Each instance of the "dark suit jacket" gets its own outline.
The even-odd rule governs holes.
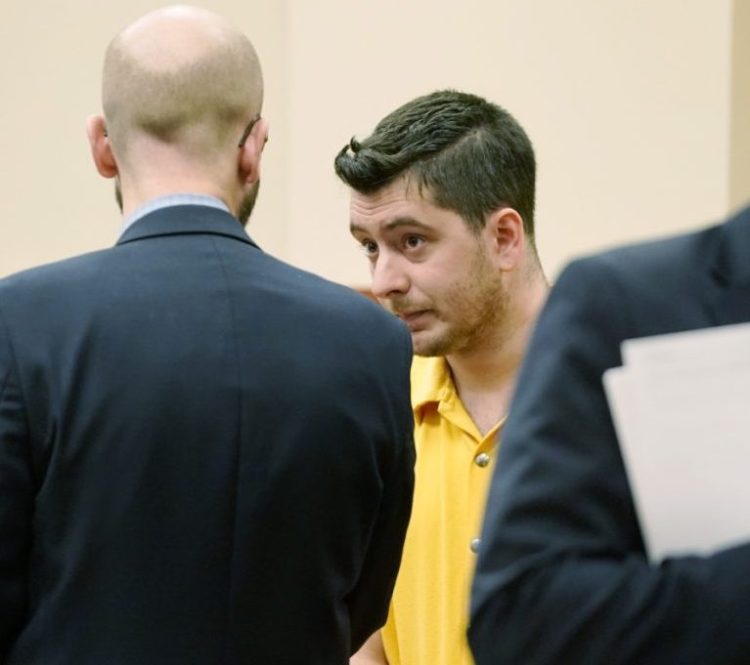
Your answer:
[[[621,364],[620,342],[630,338],[750,321],[750,212],[749,208],[723,225],[664,241],[625,248],[575,262],[562,273],[538,322],[519,380],[490,493],[473,592],[470,640],[478,665],[597,664],[711,665],[750,664],[750,543],[709,556],[673,558],[658,566],[649,566],[602,384],[603,371]]]
[[[0,282],[0,661],[6,665],[341,664],[384,621],[410,510],[413,475],[412,427],[408,379],[411,351],[408,332],[394,317],[356,293],[289,266],[261,252],[231,215],[203,206],[181,206],[152,213],[132,226],[114,248],[18,274]]]

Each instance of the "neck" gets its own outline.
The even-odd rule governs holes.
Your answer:
[[[190,180],[184,179],[178,182],[158,184],[153,184],[149,186],[131,188],[127,190],[123,186],[123,217],[127,217],[142,205],[159,197],[185,193],[206,195],[223,201],[234,213],[232,202],[220,188],[199,180]]]
[[[178,155],[164,154],[153,152],[139,154],[138,161],[133,163],[133,168],[120,169],[120,184],[123,202],[123,215],[126,217],[143,204],[158,197],[181,193],[191,193],[208,195],[224,201],[232,212],[236,214],[241,196],[235,181],[228,168],[219,163],[197,164]]]
[[[464,405],[483,434],[496,424],[507,412],[518,369],[523,358],[534,323],[546,297],[547,285],[541,275],[514,298],[513,303],[501,325],[487,336],[483,342],[461,352],[447,355],[446,359],[451,371],[456,389]]]

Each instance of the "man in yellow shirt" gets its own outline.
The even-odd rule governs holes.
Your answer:
[[[531,328],[548,288],[536,252],[533,229],[535,162],[532,146],[523,129],[505,110],[475,95],[445,90],[414,99],[383,118],[369,138],[349,142],[334,160],[337,174],[351,189],[351,231],[370,262],[373,295],[409,326],[416,355],[412,367],[412,404],[415,416],[416,480],[413,508],[401,565],[386,624],[352,659],[353,664],[385,663],[389,665],[471,665],[472,659],[466,639],[470,579],[480,544],[478,536],[499,435]]]

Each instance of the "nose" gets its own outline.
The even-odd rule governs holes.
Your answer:
[[[386,298],[407,293],[410,283],[407,272],[402,260],[397,256],[381,252],[377,259],[373,264],[371,270],[372,283],[371,284],[371,290],[374,296],[378,298]]]

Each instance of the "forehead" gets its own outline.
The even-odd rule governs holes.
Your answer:
[[[400,178],[378,190],[368,194],[352,191],[350,201],[350,219],[352,232],[363,231],[373,233],[412,222],[424,226],[437,227],[457,221],[464,222],[455,212],[440,207],[433,203],[428,191],[419,187],[405,178]]]

